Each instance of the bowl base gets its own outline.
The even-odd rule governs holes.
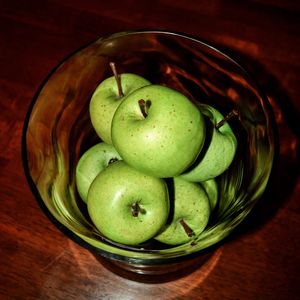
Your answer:
[[[105,258],[94,253],[92,253],[95,258],[108,270],[117,275],[130,280],[145,283],[161,283],[176,280],[191,274],[199,268],[210,259],[214,252],[208,253],[185,260],[181,262],[170,263],[159,265],[153,265],[131,264],[129,263]]]

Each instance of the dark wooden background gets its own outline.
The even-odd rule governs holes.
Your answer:
[[[300,231],[299,160],[297,153],[299,144],[300,24],[300,2],[279,0],[233,1],[160,0],[144,1],[126,0],[61,0],[52,1],[0,0],[0,175],[0,299],[237,299],[300,299],[300,258],[299,235]],[[276,116],[280,141],[279,155],[270,184],[264,196],[254,212],[243,225],[212,257],[204,266],[186,277],[168,283],[154,284],[137,283],[117,276],[102,266],[93,255],[64,236],[42,213],[27,183],[23,170],[21,155],[21,140],[24,118],[36,91],[50,70],[71,52],[100,36],[120,31],[145,28],[152,29],[163,29],[188,33],[207,41],[226,51],[241,62],[256,78],[268,95]]]

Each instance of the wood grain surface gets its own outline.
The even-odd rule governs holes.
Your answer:
[[[300,73],[300,1],[267,0],[239,1],[154,0],[150,1],[82,0],[47,1],[19,0],[0,0],[0,195],[1,199],[0,220],[0,299],[217,299],[300,299],[300,235],[299,127],[300,95],[299,91]],[[173,30],[193,35],[221,48],[238,60],[257,80],[268,96],[275,112],[279,135],[280,147],[272,178],[267,190],[257,207],[246,221],[213,255],[203,266],[187,276],[170,282],[155,284],[138,283],[118,276],[108,270],[88,251],[67,238],[44,215],[30,189],[23,171],[21,142],[23,123],[28,109],[35,93],[46,76],[63,58],[75,50],[101,36],[120,31],[145,28]]]

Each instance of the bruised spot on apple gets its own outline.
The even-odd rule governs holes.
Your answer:
[[[115,75],[106,79],[100,83],[94,92],[91,99],[89,107],[90,116],[92,124],[98,136],[105,142],[112,145],[111,134],[111,124],[113,116],[117,108],[120,104],[130,93],[139,88],[147,85],[151,84],[149,81],[138,75],[129,73],[125,73],[120,75],[115,74]]]
[[[161,228],[165,225],[169,214],[169,199],[167,186],[163,179],[153,177],[142,173],[126,164],[124,161],[118,161],[110,165],[97,176],[89,189],[87,205],[89,214],[94,224],[103,235],[116,242],[128,245],[137,245],[150,239],[158,233]]]
[[[204,118],[199,110],[190,100],[180,93],[172,89],[158,85],[149,85],[136,90],[126,97],[118,107],[114,115],[112,122],[112,141],[116,149],[124,160],[131,166],[145,173],[156,177],[165,178],[177,176],[185,170],[194,162],[200,151],[204,143],[205,137],[205,123]]]
[[[211,106],[206,104],[201,104],[200,109],[206,120],[206,126],[207,132],[205,144],[200,154],[192,167],[181,176],[183,179],[194,182],[199,182],[208,180],[218,176],[228,169],[234,158],[237,147],[237,140],[228,122],[228,118],[236,114],[236,112],[231,114],[224,118],[222,114],[218,110]]]
[[[93,146],[86,151],[80,158],[76,166],[76,184],[78,192],[81,198],[85,202],[87,202],[87,197],[89,188],[92,182],[98,174],[106,168],[109,164],[122,159],[118,153],[112,145],[102,142]]]

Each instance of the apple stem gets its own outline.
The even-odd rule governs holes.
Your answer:
[[[140,99],[138,102],[138,103],[140,107],[140,109],[145,119],[148,115],[148,111],[151,105],[151,103],[148,99],[146,102],[144,99]]]
[[[115,78],[117,85],[119,97],[123,97],[124,95],[122,88],[120,76],[117,71],[116,66],[114,62],[110,62],[110,66]]]
[[[224,118],[215,125],[215,128],[218,129],[224,125],[228,120],[235,116],[238,116],[239,115],[239,111],[237,109],[233,109],[232,111],[227,114]]]
[[[138,203],[136,202],[132,204],[131,207],[131,212],[133,217],[138,217],[138,215],[140,211],[140,207]]]
[[[192,237],[194,233],[193,232],[193,231],[187,224],[183,219],[180,219],[179,223],[181,224],[186,233],[189,237]]]

